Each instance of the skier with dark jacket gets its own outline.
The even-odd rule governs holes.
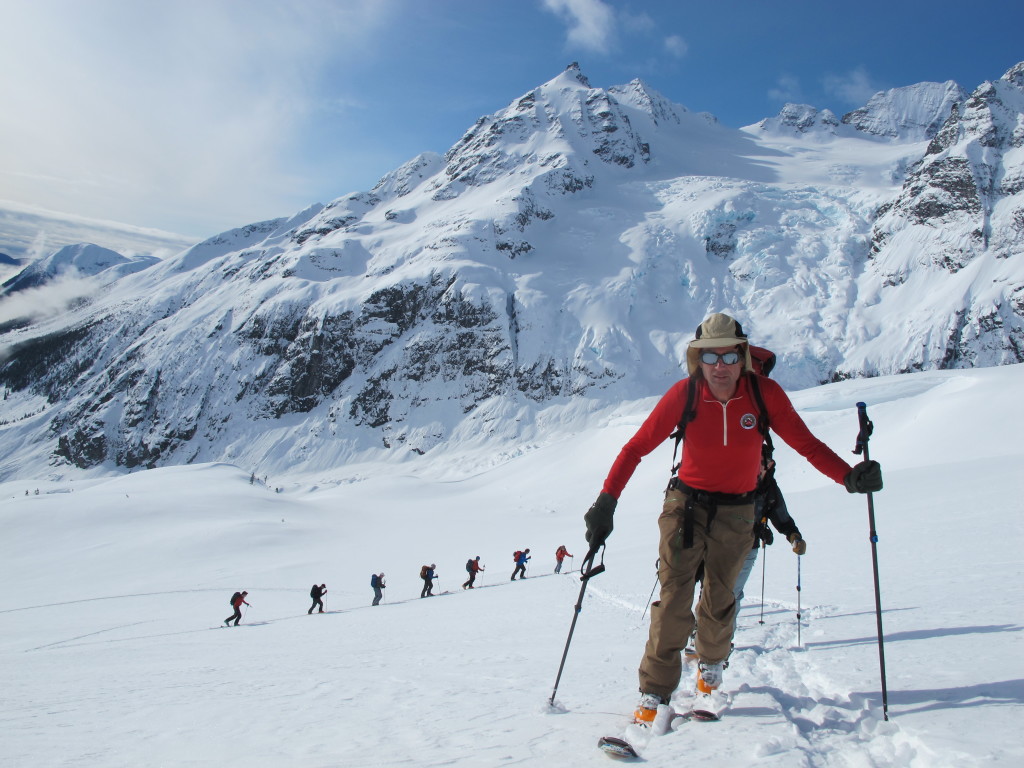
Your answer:
[[[315,584],[311,587],[310,596],[312,598],[313,602],[307,613],[311,614],[314,608],[319,607],[318,613],[324,613],[323,595],[327,593],[326,584],[317,585]]]
[[[787,539],[796,555],[801,556],[806,552],[806,544],[794,520],[789,513],[785,500],[774,476],[775,461],[763,454],[759,484],[754,496],[755,532],[753,547],[746,557],[736,581],[733,592],[736,603],[736,611],[734,617],[734,632],[737,617],[744,594],[744,588],[757,559],[761,540],[767,545],[774,543],[774,537],[768,523]]]
[[[735,634],[737,620],[744,593],[745,586],[757,560],[761,542],[767,546],[773,544],[774,536],[768,524],[769,523],[792,544],[792,551],[799,556],[806,552],[806,544],[794,520],[789,513],[785,500],[774,476],[775,463],[768,455],[767,450],[763,450],[761,469],[758,486],[754,494],[755,529],[753,546],[745,558],[734,586],[733,593],[736,604],[733,622],[733,634]],[[688,657],[696,657],[695,642],[699,629],[695,626],[684,654]],[[703,568],[699,568],[696,579],[703,586]]]
[[[435,567],[436,569],[436,564],[435,564],[421,566],[420,576],[424,583],[420,597],[433,596],[432,587],[433,589],[433,580],[436,576]]]
[[[462,584],[462,589],[473,589],[475,580],[477,573],[485,571],[485,567],[480,564],[480,556],[476,556],[476,557],[467,561],[466,567],[469,577],[467,581]]]
[[[241,609],[241,605],[250,605],[245,599],[248,593],[246,590],[240,592],[235,592],[232,597],[230,602],[234,612],[231,616],[224,620],[225,625],[230,626],[233,620],[237,627],[242,616]]]
[[[372,574],[371,579],[371,586],[374,591],[374,598],[371,606],[378,606],[383,596],[383,591],[386,587],[384,576],[386,575],[383,572],[379,574]]]
[[[598,497],[585,516],[588,544],[595,553],[612,531],[616,502],[640,461],[676,430],[689,402],[693,402],[693,419],[686,425],[682,460],[666,491],[658,522],[660,531],[659,560],[660,599],[652,605],[649,637],[639,670],[641,698],[633,717],[637,724],[650,726],[660,704],[668,702],[681,680],[681,654],[695,622],[692,607],[696,570],[704,562],[705,584],[697,610],[698,692],[709,693],[721,685],[724,662],[730,650],[736,608],[733,590],[740,569],[754,542],[754,491],[757,485],[762,445],[769,427],[821,472],[851,492],[868,493],[882,489],[882,471],[877,461],[863,461],[853,468],[810,432],[781,387],[774,380],[753,374],[749,342],[737,320],[721,313],[711,315],[699,325],[685,355],[689,377],[673,385],[615,459]]]

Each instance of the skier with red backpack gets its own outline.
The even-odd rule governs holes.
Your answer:
[[[462,589],[473,589],[477,573],[485,571],[485,567],[480,564],[480,556],[477,556],[468,560],[466,564],[466,569],[469,576],[468,580],[462,584]]]
[[[531,558],[529,555],[531,549],[527,548],[524,550],[514,552],[514,559],[516,566],[511,577],[511,580],[515,581],[517,573],[519,575],[521,580],[526,578],[526,564]]]
[[[672,385],[633,437],[622,447],[605,480],[600,495],[584,516],[591,553],[602,547],[613,528],[613,517],[619,496],[641,460],[674,432],[685,443],[682,455],[666,490],[660,518],[659,571],[660,599],[652,604],[649,637],[639,668],[640,700],[633,717],[638,726],[651,726],[659,704],[667,704],[680,682],[682,671],[681,655],[695,622],[692,606],[697,568],[704,563],[705,585],[697,609],[698,692],[709,693],[721,686],[723,665],[731,646],[736,606],[732,588],[754,540],[754,499],[762,448],[770,428],[821,472],[853,493],[871,493],[883,487],[880,464],[866,460],[852,467],[811,433],[780,386],[772,380],[754,373],[750,344],[738,321],[719,312],[708,317],[698,327],[685,355],[689,377]]]
[[[420,597],[423,598],[429,596],[433,596],[433,580],[436,576],[436,564],[428,565],[424,565],[421,567],[420,576],[424,583]]]

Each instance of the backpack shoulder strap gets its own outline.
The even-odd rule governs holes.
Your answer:
[[[690,376],[687,386],[687,393],[684,408],[675,431],[669,437],[675,440],[673,451],[671,474],[675,476],[681,465],[682,458],[681,453],[677,463],[676,456],[685,437],[685,433],[688,423],[696,417],[696,392],[699,387],[699,381]]]
[[[771,459],[774,451],[774,447],[769,429],[770,425],[770,418],[769,413],[764,401],[759,381],[760,377],[756,374],[750,374],[748,378],[753,399],[759,411],[758,428],[767,447],[767,451],[766,458]]]

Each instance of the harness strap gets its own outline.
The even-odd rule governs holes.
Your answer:
[[[695,505],[700,504],[707,508],[707,519],[705,525],[705,532],[710,534],[720,504],[734,505],[751,503],[753,499],[753,492],[742,494],[731,494],[710,492],[692,488],[688,486],[676,477],[672,477],[667,490],[676,490],[685,494],[687,498],[683,509],[681,535],[683,549],[693,548],[694,544]]]

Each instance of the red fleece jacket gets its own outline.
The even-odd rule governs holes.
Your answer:
[[[758,427],[759,412],[750,389],[748,377],[742,376],[734,397],[723,404],[712,396],[705,381],[688,378],[678,382],[665,394],[637,432],[621,450],[604,483],[603,491],[618,498],[642,458],[655,449],[675,430],[685,408],[688,386],[698,386],[695,400],[696,416],[687,426],[679,477],[687,486],[708,491],[735,494],[748,493],[756,487],[763,439]],[[765,377],[758,377],[761,394],[768,412],[770,429],[826,476],[840,484],[852,467],[811,433],[778,383]]]

